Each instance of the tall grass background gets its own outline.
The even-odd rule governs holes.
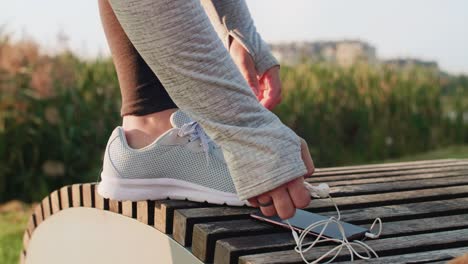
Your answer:
[[[417,67],[397,68],[360,63],[348,68],[341,68],[333,65],[317,63],[304,63],[294,67],[282,67],[283,101],[274,112],[308,142],[314,161],[318,167],[362,163],[391,158],[429,150],[444,146],[468,143],[468,80],[466,76],[450,76],[431,69]],[[55,55],[47,55],[41,52],[41,47],[31,40],[14,41],[3,33],[0,37],[0,202],[15,198],[30,202],[41,198],[52,190],[64,185],[79,182],[97,181],[101,168],[102,156],[108,136],[114,127],[120,124],[120,91],[111,58],[85,60],[66,50]]]

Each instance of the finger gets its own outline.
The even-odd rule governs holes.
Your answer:
[[[265,216],[273,216],[277,214],[274,204],[271,205],[267,206],[260,206],[260,208],[262,212]],[[263,194],[258,196],[258,202],[263,203],[267,203],[271,201],[272,201],[272,197],[269,195],[267,194]]]
[[[282,185],[273,191],[271,193],[278,216],[282,219],[287,219],[293,217],[295,213],[295,208],[293,203],[287,190],[287,189],[286,185]]]
[[[249,202],[251,206],[255,207],[259,207],[258,203],[256,198],[251,198],[247,200],[249,201],[247,202]]]
[[[308,146],[305,140],[301,138],[301,153],[302,159],[307,170],[307,174],[303,176],[306,178],[310,177],[314,172],[315,170],[314,164],[309,151]]]
[[[304,208],[309,205],[311,200],[311,196],[309,192],[305,186],[304,185],[304,181],[303,177],[300,177],[288,183],[288,186],[287,186],[289,194],[293,203],[296,208]]]

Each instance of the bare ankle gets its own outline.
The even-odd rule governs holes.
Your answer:
[[[124,130],[127,142],[130,147],[137,149],[142,148],[150,144],[161,135],[173,127],[170,123],[170,115],[178,110],[174,108],[155,113],[150,114],[142,116],[133,116],[129,115],[123,117],[123,122],[122,126]]]

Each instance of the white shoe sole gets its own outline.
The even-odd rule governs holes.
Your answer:
[[[200,202],[206,202],[214,204],[225,204],[233,206],[251,205],[246,201],[241,201],[235,193],[229,193],[216,190],[192,183],[180,180],[169,178],[141,179],[122,179],[107,177],[101,174],[102,181],[98,184],[98,193],[105,198],[122,201],[128,200],[132,201],[169,199],[180,200],[186,200]]]

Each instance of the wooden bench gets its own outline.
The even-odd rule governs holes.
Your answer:
[[[303,263],[300,256],[293,249],[295,244],[290,232],[286,229],[272,226],[248,217],[256,208],[222,206],[187,201],[167,200],[132,202],[122,202],[104,199],[96,193],[96,184],[74,184],[53,192],[35,208],[24,235],[24,248],[20,258],[28,263],[36,263],[47,258],[49,263],[98,263],[98,261],[83,262],[100,259],[99,263],[128,263],[128,258],[134,259],[144,255],[140,260],[131,263],[235,263],[247,264],[270,263]],[[468,251],[468,160],[451,159],[374,165],[340,167],[319,169],[308,181],[313,184],[325,182],[331,186],[332,193],[342,212],[343,220],[367,227],[378,216],[385,222],[381,239],[366,241],[381,257],[378,261],[374,260],[369,263],[443,263]],[[328,200],[313,200],[307,210],[326,215],[334,215],[334,208]],[[323,245],[306,253],[311,260],[329,249],[330,245]],[[344,251],[335,263],[348,263],[349,255]],[[158,237],[154,242],[146,235]],[[63,262],[68,255],[70,260]]]

